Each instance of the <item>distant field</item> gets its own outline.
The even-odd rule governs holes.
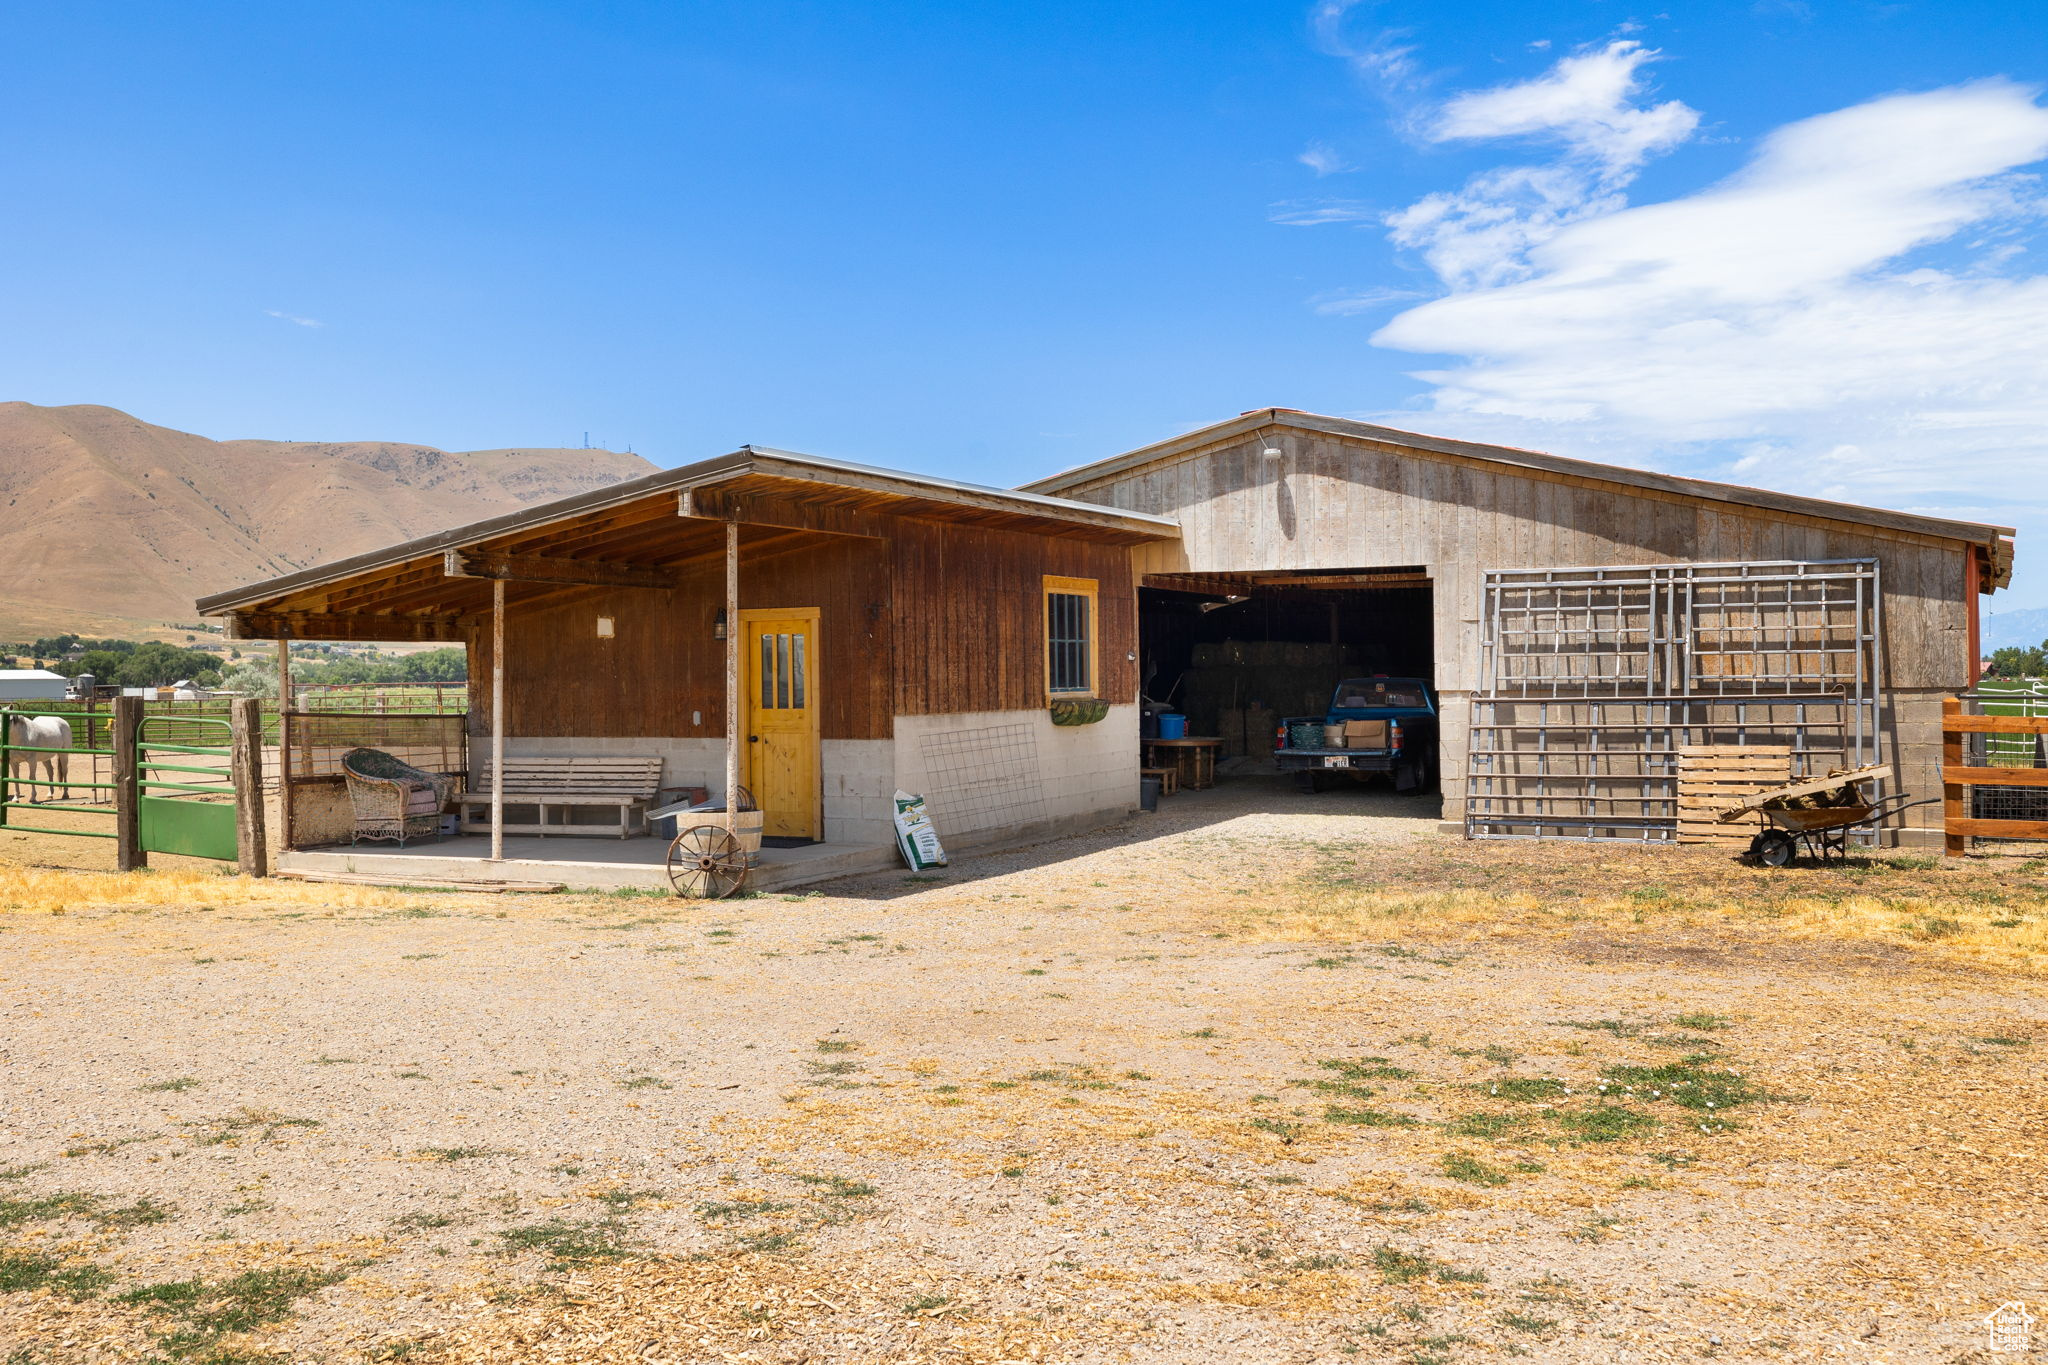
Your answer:
[[[2048,682],[2036,680],[1984,680],[1975,688],[1978,693],[2004,693],[2006,698],[1982,701],[1984,714],[2024,716],[2048,716]],[[2034,737],[2022,735],[1989,735],[1985,737],[1987,762],[1992,766],[2033,766],[2037,747]]]

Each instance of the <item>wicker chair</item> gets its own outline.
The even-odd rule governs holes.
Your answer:
[[[403,848],[408,839],[439,834],[442,807],[452,795],[457,784],[454,777],[424,772],[380,750],[358,747],[343,755],[342,765],[353,813],[352,842],[394,840]]]

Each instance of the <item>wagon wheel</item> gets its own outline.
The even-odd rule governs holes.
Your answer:
[[[1770,829],[1761,833],[1754,842],[1755,858],[1761,865],[1772,867],[1785,867],[1796,854],[1797,842],[1794,836],[1782,830]]]
[[[747,854],[735,836],[723,826],[706,824],[683,829],[670,844],[667,857],[667,874],[677,896],[704,899],[724,898],[736,892],[745,881],[749,866]]]

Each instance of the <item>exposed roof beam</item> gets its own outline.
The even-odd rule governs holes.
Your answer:
[[[535,583],[619,587],[669,589],[678,585],[674,571],[661,567],[528,554],[504,554],[473,548],[446,550],[444,558],[444,573],[451,578],[470,578]]]
[[[357,642],[437,642],[460,643],[465,639],[459,620],[452,616],[390,616],[235,611],[228,613],[227,639],[335,640]]]
[[[825,505],[789,504],[786,494],[772,502],[773,495],[712,486],[684,489],[678,494],[678,513],[681,517],[721,521],[735,520],[743,524],[865,538],[880,538],[883,530],[874,516],[855,509]]]

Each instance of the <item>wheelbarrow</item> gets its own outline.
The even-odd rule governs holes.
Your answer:
[[[1845,861],[1851,833],[1873,829],[1907,809],[1936,802],[1941,798],[1913,799],[1905,792],[1870,798],[1862,785],[1891,778],[1892,767],[1884,763],[1758,792],[1724,808],[1718,815],[1719,823],[1729,823],[1755,812],[1765,825],[1751,841],[1743,856],[1765,867],[1785,867],[1802,850],[1822,863]],[[1830,804],[1795,806],[1788,804],[1799,797],[1835,798]]]

